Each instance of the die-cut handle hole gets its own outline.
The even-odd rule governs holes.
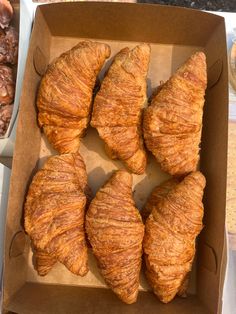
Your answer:
[[[44,55],[39,47],[36,47],[34,51],[33,58],[33,62],[36,73],[42,76],[44,75],[47,68],[47,64],[46,59]]]
[[[25,249],[26,243],[26,236],[24,232],[22,231],[18,231],[13,237],[11,243],[9,252],[9,256],[10,258],[14,258],[19,256],[23,254]]]
[[[201,261],[200,259],[201,266],[202,266],[208,270],[213,273],[216,273],[217,271],[217,257],[215,252],[213,248],[209,244],[205,243],[204,242],[201,246]]]
[[[223,69],[223,63],[222,59],[218,59],[208,70],[208,75],[207,73],[208,79],[208,83],[207,88],[210,89],[214,87],[218,82],[221,76]]]

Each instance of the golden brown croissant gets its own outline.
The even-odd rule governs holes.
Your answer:
[[[185,64],[181,66],[171,78],[164,84],[160,88],[158,92],[154,97],[149,107],[145,110],[144,117],[143,128],[145,143],[147,147],[153,154],[160,163],[163,170],[173,175],[178,176],[185,175],[196,170],[199,158],[199,145],[201,137],[203,108],[204,104],[204,98],[207,81],[206,68],[206,59],[203,52],[197,52],[190,57]]]
[[[86,216],[86,229],[89,240],[92,246],[93,252],[97,259],[100,270],[107,284],[117,295],[123,302],[130,304],[136,302],[139,285],[139,276],[141,264],[142,248],[142,243],[144,232],[144,227],[139,213],[135,206],[132,196],[132,176],[127,172],[122,170],[116,172],[105,185],[104,187],[100,189],[91,203]]]
[[[120,51],[116,56],[106,76],[103,81],[100,89],[95,98],[93,111],[91,125],[97,129],[100,136],[105,142],[106,150],[109,156],[113,159],[117,158],[123,161],[129,170],[135,173],[140,174],[144,172],[146,167],[146,153],[144,149],[141,133],[141,120],[142,110],[146,101],[146,80],[150,56],[150,46],[147,44],[142,44],[137,46],[132,50],[125,48]]]
[[[180,295],[184,295],[186,291],[188,274],[191,269],[193,260],[195,253],[195,239],[202,229],[203,207],[202,198],[205,185],[205,177],[199,172],[193,172],[186,177],[183,181],[176,185],[165,195],[163,195],[162,200],[157,201],[156,205],[152,204],[152,211],[146,222],[145,229],[145,234],[143,244],[145,256],[146,268],[147,266],[146,274],[149,282],[154,292],[162,302],[167,303],[171,301],[177,293]],[[152,194],[148,204],[152,202]],[[154,189],[154,200],[156,198]]]
[[[178,180],[173,178],[171,178],[163,183],[159,186],[158,186],[152,191],[151,195],[148,199],[146,204],[144,208],[141,212],[142,217],[143,219],[144,224],[152,211],[163,198],[164,197],[168,194],[168,192],[178,184]]]
[[[86,201],[86,194],[88,190],[86,169],[82,157],[78,154],[67,154],[50,157],[44,165],[42,169],[37,172],[33,179],[29,189],[25,205],[25,230],[29,235],[36,250],[36,268],[39,274],[46,274],[51,268],[55,262],[55,259],[63,264],[73,273],[83,276],[88,272],[87,258],[87,250],[84,227],[84,220]]]
[[[83,135],[86,128],[89,122],[93,92],[97,76],[105,61],[110,55],[110,48],[107,44],[89,41],[83,41],[70,50],[64,53],[53,62],[49,67],[41,82],[37,99],[37,106],[39,111],[38,118],[39,124],[43,129],[49,141],[59,153],[77,152],[80,144],[80,139]]]

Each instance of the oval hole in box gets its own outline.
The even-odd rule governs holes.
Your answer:
[[[36,73],[42,76],[44,75],[47,68],[47,64],[46,59],[44,55],[39,47],[36,47],[34,51],[33,58],[33,62]]]
[[[201,258],[200,262],[201,266],[202,266],[211,272],[216,273],[217,271],[217,259],[216,254],[214,250],[211,246],[206,243],[203,243],[201,246]]]
[[[208,70],[207,76],[208,78],[207,88],[210,89],[216,85],[220,78],[223,70],[223,63],[222,59],[218,59]]]
[[[23,254],[25,249],[26,241],[26,236],[24,232],[22,231],[18,231],[13,237],[13,238],[11,242],[9,253],[9,257],[12,258],[17,257]]]

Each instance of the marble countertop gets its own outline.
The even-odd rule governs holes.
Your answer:
[[[154,0],[139,0],[136,2],[141,3],[152,3],[170,5],[186,7],[194,9],[213,11],[236,12],[236,1],[234,0],[212,0],[210,1],[202,0]]]

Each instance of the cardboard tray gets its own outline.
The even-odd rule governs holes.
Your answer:
[[[225,214],[227,162],[228,89],[226,44],[224,18],[210,14],[181,8],[152,5],[101,3],[61,3],[38,6],[29,50],[22,92],[11,180],[6,228],[3,292],[3,309],[19,313],[149,313],[216,313],[221,311],[221,299],[225,268]],[[166,80],[194,51],[203,50],[207,55],[208,83],[204,113],[200,168],[207,180],[204,199],[205,209],[204,228],[198,240],[196,262],[191,276],[188,299],[177,298],[168,305],[161,304],[153,294],[148,292],[149,288],[142,274],[138,302],[130,306],[123,304],[105,285],[98,271],[94,258],[90,255],[89,261],[90,271],[83,279],[72,274],[60,263],[44,278],[37,276],[32,264],[32,255],[28,239],[24,234],[22,222],[22,211],[26,193],[32,177],[47,156],[55,154],[37,126],[37,116],[35,101],[38,85],[47,65],[58,55],[74,45],[83,38],[89,38],[109,43],[112,50],[112,56],[124,46],[132,47],[139,42],[150,42],[152,50],[150,68],[148,76],[148,96],[161,80]],[[90,185],[94,194],[106,180],[114,169],[123,168],[119,161],[112,161],[105,155],[103,143],[99,138],[96,130],[90,128],[82,141],[80,152],[85,159]],[[160,168],[150,154],[146,174],[140,176],[134,175],[134,196],[137,206],[141,208],[153,187],[168,177]],[[110,58],[101,73],[101,78],[111,62]]]

